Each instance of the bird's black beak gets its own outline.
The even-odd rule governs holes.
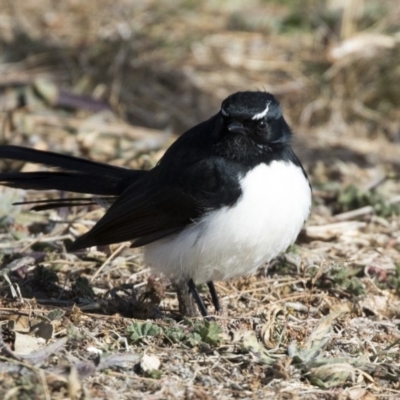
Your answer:
[[[241,122],[233,121],[228,126],[228,130],[233,133],[237,133],[246,134],[247,132],[246,127],[245,129]]]

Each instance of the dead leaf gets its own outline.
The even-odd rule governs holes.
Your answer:
[[[278,305],[272,305],[268,311],[268,314],[266,318],[267,322],[262,326],[260,334],[262,341],[266,348],[271,349],[277,346],[277,342],[274,337],[280,334],[279,330],[280,331],[285,328],[281,325],[283,324],[278,324],[276,320],[278,313],[285,312],[285,308],[283,306],[276,304]]]
[[[355,381],[355,368],[349,364],[345,363],[338,363],[336,364],[329,364],[321,366],[316,368],[312,368],[308,376],[310,382],[316,385],[325,389],[345,384],[347,380]]]
[[[243,349],[247,350],[253,354],[256,358],[256,361],[268,364],[273,364],[276,360],[270,357],[267,353],[266,349],[258,340],[255,333],[252,331],[247,331],[243,333],[242,340],[242,345]]]
[[[376,397],[365,389],[359,388],[352,388],[348,390],[347,395],[347,400],[376,400]]]
[[[32,332],[38,337],[40,337],[46,340],[46,341],[50,340],[53,336],[54,332],[54,328],[52,324],[51,323],[44,320],[38,322],[31,326],[31,332]]]
[[[20,333],[15,331],[14,349],[18,356],[30,354],[33,352],[38,350],[44,347],[46,342],[43,338],[42,338]]]
[[[17,355],[21,358],[25,360],[29,361],[34,364],[41,362],[48,358],[49,356],[58,351],[67,343],[68,339],[67,337],[64,337],[46,346],[39,350],[31,352],[30,354],[25,354]],[[38,338],[38,339],[43,340],[43,339]]]
[[[346,303],[335,306],[337,307],[329,314],[322,318],[307,340],[303,349],[295,351],[294,356],[299,357],[302,363],[305,364],[309,363],[314,360],[330,340],[330,335],[333,323],[341,315],[350,311],[349,305]]]
[[[28,333],[30,330],[30,319],[28,316],[22,315],[10,315],[9,318],[7,325],[8,329],[11,331],[23,333]]]

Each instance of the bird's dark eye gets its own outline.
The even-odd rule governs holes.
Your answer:
[[[267,129],[268,125],[266,121],[264,120],[260,120],[262,121],[258,122],[258,126],[257,124],[258,129],[263,131]]]

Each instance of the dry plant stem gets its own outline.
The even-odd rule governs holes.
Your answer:
[[[353,219],[374,213],[375,211],[374,207],[370,206],[365,206],[360,208],[339,214],[336,215],[332,218],[336,221],[344,221]],[[400,202],[400,196],[394,196],[393,198],[389,199],[388,204],[395,204]],[[381,182],[380,180],[379,183]]]
[[[339,214],[336,215],[332,218],[336,221],[344,221],[354,219],[374,212],[374,208],[371,206],[367,206],[360,208],[346,212]]]
[[[198,317],[199,315],[197,306],[193,297],[188,290],[187,282],[179,282],[175,284],[177,293],[179,306],[179,311],[183,316],[190,317]]]
[[[118,247],[107,259],[99,268],[92,277],[90,281],[91,282],[93,282],[101,272],[108,263],[120,254],[122,250],[126,247],[125,243],[124,243]]]

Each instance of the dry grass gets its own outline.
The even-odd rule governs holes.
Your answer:
[[[167,280],[152,276],[142,264],[140,252],[118,245],[74,255],[65,252],[65,242],[90,228],[102,213],[94,208],[33,213],[10,204],[16,201],[38,198],[38,194],[0,188],[0,317],[2,324],[0,367],[0,397],[10,399],[71,399],[88,398],[127,399],[231,399],[351,399],[400,398],[400,233],[399,136],[400,116],[399,21],[400,7],[397,1],[348,1],[344,10],[336,10],[321,0],[303,3],[248,0],[244,3],[209,1],[140,2],[99,0],[95,2],[62,1],[59,5],[47,0],[32,2],[13,0],[0,3],[0,141],[65,152],[135,168],[150,168],[159,158],[174,136],[216,111],[222,98],[235,90],[264,88],[277,95],[296,134],[298,152],[308,171],[314,187],[314,211],[297,244],[255,276],[217,284],[225,311],[211,323],[180,318],[174,289]],[[91,99],[76,97],[72,101],[81,101],[77,107],[65,107],[71,93],[90,95]],[[0,159],[0,169],[32,168]]]

